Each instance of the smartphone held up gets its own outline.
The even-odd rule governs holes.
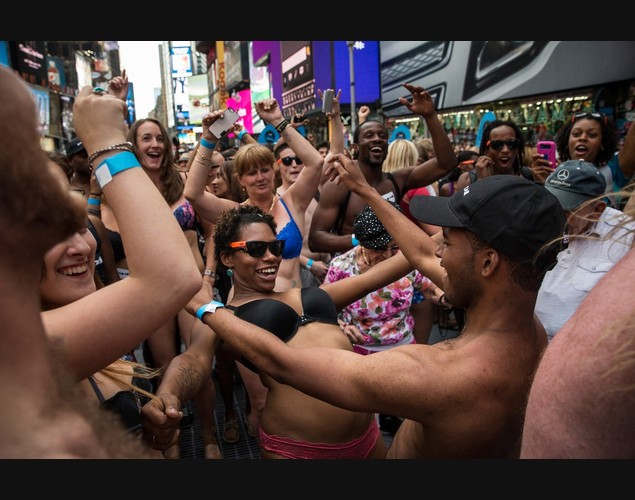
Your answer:
[[[557,164],[556,155],[556,143],[553,141],[539,141],[536,146],[537,153],[541,154],[543,158],[551,162],[551,167],[555,169]]]
[[[322,112],[324,113],[328,113],[332,112],[334,92],[334,89],[326,89],[323,94],[322,99]]]
[[[223,113],[223,117],[217,120],[209,127],[209,131],[216,137],[219,138],[231,128],[234,124],[234,123],[240,119],[239,113],[232,108],[227,108]]]

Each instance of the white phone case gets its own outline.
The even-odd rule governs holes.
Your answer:
[[[238,121],[240,117],[238,113],[232,108],[227,108],[224,112],[224,117],[215,121],[209,128],[209,131],[216,137],[220,139],[224,133],[230,129],[236,121]]]

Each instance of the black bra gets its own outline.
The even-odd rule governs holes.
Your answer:
[[[272,333],[285,342],[289,341],[296,333],[299,327],[310,322],[317,321],[330,324],[338,325],[336,307],[328,293],[318,287],[306,287],[301,290],[301,297],[303,313],[300,317],[294,309],[285,303],[275,299],[259,299],[237,306],[226,305],[228,309],[232,310],[237,317],[262,328]],[[253,371],[258,371],[254,366],[243,358],[242,362]]]
[[[113,412],[121,418],[126,429],[130,432],[139,431],[142,427],[142,422],[140,414],[142,406],[148,402],[148,398],[132,390],[122,390],[106,400],[93,377],[89,375],[88,379],[99,400],[101,407]],[[133,377],[133,384],[138,387],[142,387],[152,393],[150,380]]]

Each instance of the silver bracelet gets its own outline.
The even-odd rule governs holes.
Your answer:
[[[93,163],[96,158],[100,155],[106,152],[111,151],[117,150],[128,151],[133,152],[133,144],[130,142],[122,142],[124,143],[119,143],[103,148],[99,149],[94,152],[89,156],[88,161],[91,171],[92,172],[94,166]]]

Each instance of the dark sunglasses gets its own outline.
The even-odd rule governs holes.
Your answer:
[[[239,241],[230,243],[229,246],[231,249],[243,251],[253,258],[259,258],[263,257],[268,249],[273,255],[277,257],[281,255],[284,249],[285,244],[285,240],[275,240],[270,242],[262,241]]]
[[[505,145],[511,150],[518,149],[520,145],[520,141],[517,139],[510,140],[487,140],[486,146],[490,147],[499,152]]]
[[[281,158],[277,160],[278,163],[282,163],[286,166],[291,166],[294,159],[297,165],[302,165],[302,161],[299,157],[295,156],[296,157],[287,156]]]
[[[608,120],[606,115],[602,113],[598,112],[578,112],[573,115],[572,119],[572,123],[575,123],[578,119],[589,118],[595,119],[599,121],[603,121],[606,126]]]

